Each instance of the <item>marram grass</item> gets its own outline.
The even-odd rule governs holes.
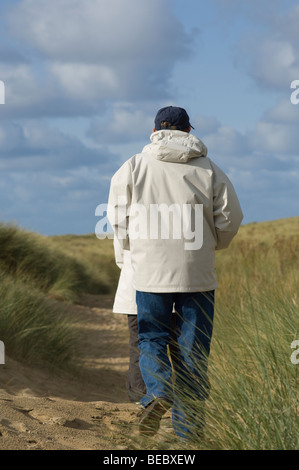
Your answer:
[[[246,450],[267,449],[299,449],[299,420],[298,385],[299,365],[291,362],[291,343],[299,338],[298,306],[299,302],[299,217],[292,218],[243,226],[229,248],[216,253],[216,265],[219,285],[215,297],[215,320],[209,364],[210,394],[205,406],[205,430],[202,438],[185,445],[185,448]],[[83,293],[115,293],[119,270],[114,265],[112,240],[99,240],[93,235],[79,236],[43,237],[1,224],[0,229],[1,252],[0,257],[1,278],[0,335],[11,355],[26,361],[46,363],[52,361],[52,365],[66,364],[71,357],[76,340],[71,324],[48,298],[54,297],[73,302]],[[198,402],[199,414],[202,409],[202,403]]]
[[[253,299],[247,291],[247,300],[243,300],[242,308],[223,309],[217,312],[218,320],[215,324],[215,331],[209,369],[211,385],[211,394],[206,406],[207,414],[207,421],[204,444],[207,448],[253,450],[258,449],[297,449],[299,444],[298,423],[298,367],[291,362],[291,341],[299,336],[298,321],[298,311],[281,291],[270,298],[262,295]]]
[[[64,243],[57,243],[56,237],[45,237],[8,224],[0,224],[0,339],[4,342],[6,355],[28,364],[58,368],[70,368],[75,356],[73,352],[77,340],[70,314],[66,315],[63,302],[77,302],[82,294],[103,294],[112,293],[116,282],[110,282],[117,271],[112,255],[112,245],[109,261],[111,266],[110,273],[107,267],[107,248],[104,254],[99,240],[94,237],[98,243],[93,246],[93,236],[79,237],[62,237]],[[79,238],[84,238],[84,250],[78,250],[76,244]],[[90,243],[92,249],[87,248]]]
[[[190,399],[184,388],[177,391],[179,398],[186,403],[189,414],[194,416],[194,421],[200,423],[204,408],[205,424],[203,435],[183,443],[170,436],[169,441],[164,443],[165,448],[181,449],[183,444],[185,449],[230,450],[297,450],[299,446],[299,364],[294,364],[291,359],[292,351],[291,345],[294,340],[299,340],[299,218],[293,218],[244,226],[228,249],[216,253],[216,264],[219,284],[215,296],[215,318],[208,372],[211,387],[210,394],[205,404],[195,396]]]
[[[72,362],[74,342],[74,330],[70,317],[66,317],[56,303],[47,299],[36,289],[30,289],[21,282],[2,272],[0,272],[0,325],[1,339],[5,345],[6,354],[28,365],[46,366],[51,369],[67,369]]]
[[[294,364],[291,360],[292,351],[291,343],[299,338],[299,218],[242,226],[239,233],[228,250],[217,253],[216,260],[219,286],[216,291],[214,328],[209,365],[209,376],[211,384],[211,391],[205,407],[206,426],[203,438],[193,441],[192,446],[201,449],[260,450],[299,449],[299,364]],[[202,404],[198,402],[200,414]]]

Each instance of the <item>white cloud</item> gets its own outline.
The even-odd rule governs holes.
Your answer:
[[[87,147],[77,138],[48,125],[42,121],[29,120],[18,124],[8,123],[0,123],[0,145],[1,149],[0,168],[1,172],[0,189],[0,197],[3,202],[0,211],[1,220],[15,222],[29,229],[47,234],[68,233],[93,233],[96,222],[95,209],[98,204],[107,202],[109,186],[111,176],[121,164],[120,156],[112,152],[107,148],[102,146],[97,148]]]
[[[94,119],[91,123],[89,130],[87,131],[87,135],[97,142],[102,143],[115,143],[113,144],[137,141],[144,141],[151,133],[154,126],[154,116],[153,111],[148,104],[140,104],[138,107],[131,103],[125,103],[121,102],[114,104],[110,113],[103,118]]]
[[[7,35],[0,47],[1,77],[6,86],[6,104],[1,108],[0,135],[1,168],[0,195],[6,202],[2,207],[1,217],[7,220],[14,217],[24,226],[49,233],[87,233],[95,225],[94,210],[96,205],[106,201],[110,178],[124,159],[130,157],[132,147],[141,150],[141,141],[148,139],[157,109],[184,96],[184,84],[171,80],[173,68],[188,56],[193,46],[191,31],[185,33],[180,19],[176,18],[171,0],[55,0],[20,0],[8,3],[9,27],[5,23],[8,14],[3,13],[2,19]],[[298,177],[297,134],[299,108],[290,104],[290,81],[299,78],[299,54],[297,46],[299,39],[299,7],[288,8],[292,2],[276,0],[241,2],[237,0],[212,0],[218,7],[215,22],[201,27],[217,28],[215,42],[222,36],[232,52],[239,51],[238,64],[245,64],[241,71],[246,79],[250,76],[258,86],[252,95],[248,87],[247,106],[265,110],[264,105],[256,101],[260,92],[271,89],[270,99],[264,101],[269,108],[250,130],[239,130],[212,116],[193,116],[191,120],[196,134],[208,145],[209,155],[231,178],[243,203],[246,221],[267,216],[295,215],[298,200],[293,195],[296,191]],[[186,69],[193,72],[203,94],[210,75],[200,62],[201,52],[200,48]],[[233,105],[221,112],[223,102],[218,102],[220,113],[240,112],[240,120],[248,108]],[[199,93],[197,89],[187,107],[190,114],[197,103]],[[233,73],[231,83],[222,78],[223,92],[235,86]],[[85,129],[97,148],[82,141]],[[51,117],[53,126],[48,125],[41,117]],[[210,59],[217,65],[218,58],[216,53]],[[54,122],[57,116],[71,118]],[[54,126],[69,130],[70,135]],[[283,206],[288,204],[288,214]]]
[[[254,146],[260,151],[271,152],[276,155],[298,154],[298,126],[272,122],[262,121],[257,124],[253,138]]]
[[[113,69],[107,66],[94,64],[70,63],[59,63],[55,62],[50,65],[50,71],[59,82],[62,88],[70,97],[81,100],[97,100],[117,96],[122,88],[121,79],[118,77]]]
[[[249,74],[263,90],[272,90],[278,92],[284,92],[289,86],[292,80],[299,78],[299,52],[298,48],[299,32],[298,24],[299,16],[299,7],[292,2],[276,2],[275,8],[273,1],[259,2],[250,2],[251,12],[247,12],[247,20],[251,21],[252,28],[246,32],[240,41],[236,50],[238,51],[237,56],[236,63],[249,73]],[[240,15],[240,10],[236,10]]]
[[[0,183],[0,196],[3,203],[0,209],[0,216],[1,220],[12,222],[17,221],[18,225],[47,235],[56,234],[74,233],[79,234],[93,233],[98,220],[95,216],[95,210],[98,204],[106,203],[108,199],[109,181],[104,179],[102,168],[78,168],[66,170],[61,174],[58,169],[53,169],[46,172],[41,170],[33,170],[27,173],[25,179],[23,171],[6,172]]]
[[[290,99],[282,99],[274,106],[265,113],[265,119],[268,121],[285,124],[299,124],[299,105],[295,105],[291,103]],[[293,90],[290,89],[289,96]]]
[[[250,142],[247,135],[243,134],[232,128],[228,126],[223,125],[219,125],[219,127],[213,132],[206,135],[203,135],[203,139],[208,148],[209,154],[215,153],[219,155],[231,156],[238,155],[247,154],[252,149]]]
[[[20,171],[28,173],[34,171],[47,171],[56,169],[59,172],[69,169],[76,168],[101,168],[102,172],[110,175],[117,168],[119,156],[115,155],[105,147],[96,148],[88,147],[75,136],[68,135],[57,129],[49,126],[43,121],[28,120],[20,124],[9,123],[0,125],[0,138],[1,152],[0,167],[2,172],[11,171]]]
[[[23,0],[11,9],[9,17],[11,27],[15,35],[31,45],[39,53],[39,59],[46,60],[52,74],[67,93],[74,98],[86,95],[86,100],[101,97],[123,99],[135,99],[151,97],[167,90],[171,71],[176,61],[186,57],[190,51],[193,35],[185,33],[181,24],[172,12],[170,0],[151,0],[151,2],[136,0],[114,0],[108,3],[103,0],[64,0]]]
[[[283,39],[267,38],[260,43],[256,45],[256,53],[251,66],[251,74],[259,83],[266,87],[270,87],[279,90],[286,89],[294,78],[299,77],[299,57],[297,44],[293,44],[287,40]]]
[[[176,56],[185,50],[186,37],[179,22],[174,16],[171,9],[169,0],[154,0],[150,2],[142,0],[115,0],[108,2],[100,0],[54,0],[50,2],[45,0],[24,0],[11,10],[10,21],[16,34],[32,44],[48,57],[54,59],[77,61],[79,57],[84,62],[120,61],[129,59],[146,61],[151,60],[161,51]]]
[[[5,90],[6,104],[10,107],[20,106],[20,108],[34,106],[38,101],[42,99],[42,92],[40,88],[33,69],[30,65],[22,63],[17,64],[5,63],[0,63],[1,75],[1,80],[3,80],[5,84]]]

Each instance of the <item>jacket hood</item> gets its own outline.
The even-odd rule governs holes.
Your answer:
[[[194,158],[201,157],[205,157],[207,154],[207,148],[201,140],[195,136],[182,131],[161,130],[153,133],[150,138],[152,143],[144,147],[143,152],[147,152],[150,151],[154,158],[162,161],[182,163],[185,163]]]

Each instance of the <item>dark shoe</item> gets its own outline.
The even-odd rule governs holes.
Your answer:
[[[152,436],[156,434],[159,429],[162,416],[165,414],[172,405],[169,402],[162,398],[158,398],[153,401],[145,408],[141,414],[139,424],[139,431],[140,435],[145,436]]]

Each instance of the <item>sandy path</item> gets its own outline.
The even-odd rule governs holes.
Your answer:
[[[34,449],[43,450],[71,450],[164,449],[179,448],[171,427],[170,414],[163,418],[161,428],[156,438],[142,442],[138,436],[137,415],[140,409],[137,405],[128,401],[125,387],[128,364],[128,332],[126,316],[112,314],[111,309],[112,299],[104,296],[86,296],[81,305],[67,307],[78,322],[80,337],[77,353],[81,372],[80,377],[54,376],[47,372],[27,367],[6,356],[6,364],[0,366],[0,450]]]

